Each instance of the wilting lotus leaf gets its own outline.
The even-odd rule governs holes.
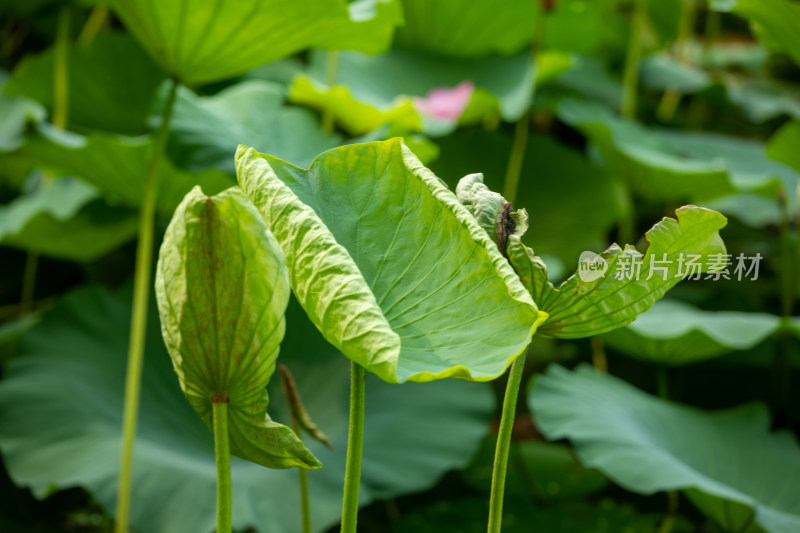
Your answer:
[[[351,145],[323,152],[308,171],[241,145],[236,157],[240,185],[259,210],[286,254],[292,290],[325,338],[349,357],[387,381],[427,381],[448,376],[484,381],[498,376],[530,342],[531,334],[544,317],[490,237],[444,185],[397,138],[389,141]]]

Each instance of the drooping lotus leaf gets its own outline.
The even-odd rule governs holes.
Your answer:
[[[711,4],[712,8],[722,11],[733,12],[750,20],[754,27],[755,32],[762,42],[769,48],[786,52],[796,63],[800,64],[800,34],[797,30],[797,22],[800,18],[800,6],[792,0],[712,0]]]
[[[213,431],[212,396],[227,397],[231,453],[270,468],[317,468],[322,465],[304,446],[292,429],[273,421],[267,413],[268,399],[265,390],[275,369],[280,344],[285,331],[285,312],[290,292],[283,253],[253,205],[234,187],[212,197],[208,197],[196,186],[178,207],[164,237],[157,264],[155,285],[163,336],[185,397]]]
[[[498,376],[527,345],[543,316],[489,236],[437,177],[425,168],[398,138],[387,141],[345,146],[322,153],[308,171],[241,145],[235,158],[241,187],[256,205],[286,254],[292,289],[314,324],[344,354],[388,382],[425,381],[447,377],[488,380]]]
[[[580,257],[579,272],[565,281],[556,289],[549,280],[546,265],[522,240],[528,225],[528,216],[524,209],[513,210],[501,195],[490,190],[484,185],[482,174],[473,174],[462,178],[457,189],[459,199],[491,235],[497,235],[498,247],[506,253],[513,268],[539,307],[548,315],[538,330],[541,335],[565,338],[579,338],[603,333],[630,323],[639,314],[645,311],[668,290],[688,274],[704,272],[715,255],[725,254],[725,247],[717,231],[728,222],[720,213],[694,206],[686,206],[677,210],[678,220],[665,218],[646,234],[650,246],[644,256],[629,244],[624,250],[615,244],[600,255],[585,252]]]
[[[21,196],[0,208],[0,243],[40,254],[77,261],[91,261],[109,252],[134,237],[137,229],[137,218],[135,212],[122,208],[113,208],[101,200],[96,189],[83,181],[70,178],[58,178],[30,194]]]
[[[101,33],[89,43],[69,47],[67,59],[69,67],[68,106],[68,119],[71,128],[80,131],[96,129],[131,135],[147,133],[146,117],[157,88],[164,78],[164,73],[159,68],[129,35],[117,33]],[[52,113],[54,93],[54,50],[50,49],[40,54],[24,58],[15,68],[9,81],[7,91],[38,101]]]
[[[170,127],[170,143],[168,152],[172,160],[182,167],[198,171],[212,166],[233,174],[235,170],[232,155],[239,143],[262,147],[266,151],[288,160],[297,161],[303,165],[309,165],[315,156],[322,151],[342,144],[342,136],[324,132],[313,112],[306,109],[284,105],[284,89],[277,84],[258,80],[252,80],[239,83],[212,96],[204,97],[198,96],[186,87],[179,87]]]
[[[676,300],[663,300],[654,304],[652,308],[639,316],[631,324],[604,335],[608,345],[632,357],[667,366],[685,365],[715,357],[733,351],[753,348],[775,332],[780,324],[780,317],[765,313],[752,313],[729,311],[703,311]]]
[[[326,53],[312,53],[309,74],[298,76],[293,82],[289,97],[291,101],[311,106],[332,113],[338,122],[351,134],[360,135],[387,123],[408,130],[440,135],[452,131],[458,123],[475,123],[486,117],[500,117],[508,121],[516,120],[529,108],[538,72],[527,51],[507,58],[457,59],[414,51],[395,49],[378,56],[370,56],[353,52],[341,52],[338,57],[336,83],[332,88],[327,85],[327,64]],[[473,84],[474,89],[463,112],[447,118],[433,116],[422,112],[417,102],[436,89],[453,89],[465,83]],[[558,73],[565,67],[550,62],[551,75]]]
[[[131,293],[129,289],[113,292],[97,287],[85,287],[66,295],[20,343],[0,385],[0,443],[4,465],[17,486],[29,487],[37,498],[44,498],[56,488],[85,487],[107,512],[113,512],[116,496]],[[463,468],[470,461],[486,432],[486,422],[495,405],[487,384],[448,379],[428,384],[390,385],[368,376],[361,504],[429,489],[449,470]],[[213,437],[182,394],[160,334],[155,302],[151,299],[137,438],[131,528],[147,533],[211,533],[215,527],[216,472]],[[334,445],[334,452],[312,440],[306,444],[326,467],[308,472],[314,531],[324,531],[339,521],[347,444],[349,363],[324,340],[295,301],[287,309],[287,332],[281,347],[281,361],[290,367],[307,408]],[[232,457],[233,527],[240,532],[251,527],[261,533],[296,533],[300,532],[298,476],[294,470],[272,470]],[[270,410],[276,420],[291,420],[276,378],[269,384]]]
[[[41,165],[55,169],[64,174],[73,175],[95,186],[109,200],[123,203],[136,208],[142,201],[148,167],[154,147],[152,137],[127,137],[97,132],[86,137],[70,132],[60,131],[42,124],[20,149],[20,153],[36,161]],[[178,169],[168,160],[162,160],[159,169],[157,207],[163,214],[171,214],[189,190],[195,185],[199,185],[211,195],[232,186],[234,181],[222,171],[211,169],[200,172],[189,172]]]
[[[230,78],[264,64],[289,56],[306,48],[356,50],[368,53],[381,53],[390,43],[394,27],[401,19],[399,4],[394,0],[362,0],[349,4],[344,0],[222,0],[160,0],[156,3],[145,0],[115,0],[113,4],[117,13],[131,32],[166,71],[183,83],[190,85]]]
[[[717,134],[680,132],[647,128],[637,123],[620,119],[602,106],[567,98],[558,104],[559,117],[587,135],[611,170],[627,180],[634,191],[643,196],[661,201],[665,199],[703,201],[734,193],[754,193],[774,198],[781,187],[793,191],[798,182],[798,174],[781,164],[766,158],[763,145],[757,142],[733,138]]]
[[[706,412],[655,398],[609,375],[581,365],[574,373],[555,365],[537,379],[529,401],[540,429],[548,439],[570,438],[583,465],[598,469],[624,488],[644,495],[662,491],[686,489],[689,497],[701,510],[723,526],[724,531],[756,531],[753,522],[769,533],[792,533],[800,530],[800,501],[797,497],[800,486],[800,450],[795,439],[787,432],[769,433],[770,423],[767,408],[757,404],[716,412]]]

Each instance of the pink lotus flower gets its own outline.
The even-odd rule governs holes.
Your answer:
[[[418,110],[432,118],[447,121],[454,122],[458,120],[467,106],[474,91],[474,84],[470,81],[463,81],[454,88],[442,87],[438,87],[431,90],[425,98],[415,98],[415,105]]]

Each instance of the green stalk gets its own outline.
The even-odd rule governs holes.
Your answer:
[[[603,339],[599,336],[592,336],[590,339],[590,343],[592,363],[595,369],[602,372],[607,373],[608,369],[607,357],[605,352]]]
[[[358,363],[351,361],[351,387],[348,441],[344,487],[343,507],[341,527],[341,533],[355,533],[357,524],[359,497],[359,491],[364,430],[365,392],[365,371]]]
[[[140,390],[146,332],[148,304],[151,287],[151,271],[152,265],[154,222],[156,205],[158,173],[161,159],[166,145],[171,117],[174,105],[178,83],[172,79],[167,100],[162,115],[162,121],[156,134],[146,180],[143,201],[140,214],[134,280],[132,312],[125,388],[121,454],[116,513],[115,533],[126,533],[130,514],[131,479],[133,451],[139,407]]]
[[[217,474],[217,533],[232,533],[232,506],[230,460],[228,420],[228,397],[216,399],[212,398],[213,429],[214,435],[216,464]]]
[[[786,198],[786,192],[782,191],[779,197],[782,215],[779,232],[781,251],[781,273],[779,277],[781,306],[781,329],[778,334],[777,350],[773,359],[774,405],[777,416],[782,424],[792,417],[790,412],[791,384],[791,371],[790,364],[793,347],[793,337],[789,331],[789,322],[793,314],[795,306],[798,281],[798,251],[797,241]]]
[[[107,6],[97,5],[92,10],[76,42],[81,45],[86,45],[92,41],[106,24],[109,17],[109,9]]]
[[[513,428],[515,419],[517,399],[525,365],[527,354],[523,353],[515,359],[511,366],[503,402],[501,418],[493,467],[490,501],[490,509],[488,527],[488,533],[501,533],[504,492],[507,466]]]
[[[668,501],[667,510],[659,528],[657,533],[671,533],[676,519],[679,506],[679,493],[675,490],[670,490],[666,492]],[[669,400],[669,376],[668,369],[660,364],[657,368],[657,389],[659,398],[665,400]]]
[[[301,500],[301,511],[302,533],[311,533],[311,517],[310,502],[308,484],[307,471],[303,468],[298,468],[300,494]]]
[[[679,64],[686,65],[689,63],[689,51],[696,18],[697,0],[683,0],[678,30],[675,47],[675,58]],[[661,101],[657,110],[657,115],[660,120],[664,122],[668,122],[672,120],[683,95],[671,86],[663,94]]]
[[[52,123],[56,128],[65,129],[68,121],[69,99],[69,64],[68,60],[71,10],[68,5],[61,8],[58,16],[56,38],[54,52],[54,94]]]
[[[59,12],[54,47],[54,58],[53,113],[52,122],[54,127],[61,130],[66,129],[68,117],[69,103],[69,64],[68,57],[70,41],[70,29],[71,9],[69,5],[64,5]],[[20,308],[20,314],[27,314],[32,308],[34,299],[39,255],[34,252],[29,252],[27,256],[23,274]],[[49,184],[49,178],[44,177],[39,188],[46,188]]]
[[[326,73],[326,83],[329,90],[333,88],[337,82],[338,74],[339,52],[335,50],[331,50],[327,52]],[[326,107],[323,112],[322,121],[322,125],[323,131],[329,133],[333,132],[334,126],[334,113],[330,107]]]
[[[622,116],[631,120],[635,118],[636,114],[637,98],[639,75],[639,66],[642,53],[642,45],[641,41],[645,15],[645,11],[647,6],[647,0],[634,0],[634,5],[633,12],[631,16],[631,32],[629,37],[628,46],[624,68],[623,77],[623,91],[621,105],[621,110]]]
[[[503,196],[513,205],[515,201],[529,135],[529,131],[530,113],[526,111],[516,124],[512,147],[510,154],[504,183]]]
[[[528,141],[531,116],[530,110],[523,114],[516,123],[514,136],[508,162],[504,183],[503,195],[513,206],[515,202]],[[534,80],[533,94],[531,96],[531,104],[535,95],[535,85],[538,68],[536,60],[544,35],[546,16],[546,10],[541,10],[538,15],[534,29],[530,50],[530,60],[534,66],[533,74]]]

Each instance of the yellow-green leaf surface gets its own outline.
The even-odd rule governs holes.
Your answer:
[[[209,427],[213,426],[211,396],[228,397],[231,453],[271,468],[305,467],[314,468],[321,466],[291,429],[275,422],[266,414],[268,403],[266,387],[274,371],[280,344],[285,332],[285,313],[290,291],[283,253],[254,206],[235,187],[213,197],[206,197],[197,186],[186,197],[177,209],[165,235],[157,264],[156,289],[163,336],[184,394]]]
[[[306,48],[346,49],[372,53],[384,51],[390,43],[394,27],[402,18],[397,0],[362,0],[349,4],[344,0],[174,0],[115,0],[114,6],[117,13],[134,35],[165,70],[185,84],[196,84],[219,80],[241,74],[266,63],[289,56]]]
[[[240,185],[258,208],[286,254],[292,289],[315,325],[345,355],[389,382],[424,381],[447,377],[486,380],[499,376],[516,356],[524,350],[543,316],[489,236],[437,177],[425,168],[398,138],[387,141],[344,146],[322,153],[308,171],[241,145],[236,156]]]
[[[550,318],[538,329],[541,335],[564,338],[579,338],[607,332],[630,323],[641,313],[647,310],[671,288],[679,282],[689,270],[689,260],[699,265],[701,272],[705,272],[717,254],[726,254],[725,246],[718,232],[728,222],[724,216],[714,211],[694,206],[684,206],[676,211],[677,219],[665,218],[645,234],[650,246],[644,256],[629,244],[623,249],[615,244],[599,255],[598,265],[606,264],[606,272],[594,279],[582,279],[580,273],[576,273],[556,288],[547,279],[545,264],[515,237],[509,238],[508,253],[512,263],[539,306]]]

